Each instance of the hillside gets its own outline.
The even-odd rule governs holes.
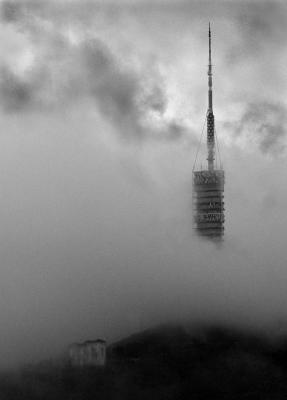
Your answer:
[[[95,368],[75,369],[45,364],[23,369],[19,373],[2,375],[0,382],[0,400],[28,399],[33,400],[84,400],[95,399],[138,400],[210,399],[258,399],[262,400],[287,399],[287,347],[285,341],[275,344],[256,334],[223,327],[206,327],[192,331],[179,326],[164,326],[142,332],[115,343],[108,348],[108,364],[105,369]]]

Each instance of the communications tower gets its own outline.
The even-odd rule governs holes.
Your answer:
[[[212,73],[211,52],[211,32],[209,23],[209,53],[208,76],[208,106],[206,118],[207,126],[207,164],[205,168],[199,170],[193,169],[193,212],[194,226],[198,235],[213,240],[222,240],[224,235],[224,171],[220,165],[218,169],[215,161],[216,149],[215,126],[214,122],[213,105]]]

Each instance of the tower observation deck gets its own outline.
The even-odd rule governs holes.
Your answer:
[[[213,109],[212,69],[211,56],[211,32],[209,23],[209,53],[208,76],[208,106],[206,118],[207,126],[207,162],[206,169],[193,170],[193,219],[196,232],[199,236],[214,240],[222,240],[224,235],[224,171],[221,166],[218,170],[215,163],[215,129]]]

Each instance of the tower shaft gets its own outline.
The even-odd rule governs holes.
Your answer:
[[[212,71],[211,52],[211,32],[209,23],[209,53],[208,76],[208,97],[207,120],[207,169],[202,170],[193,171],[193,201],[194,221],[195,229],[198,235],[213,240],[222,240],[224,235],[224,223],[225,219],[224,212],[224,187],[225,179],[223,169],[215,169],[215,129],[213,109]]]

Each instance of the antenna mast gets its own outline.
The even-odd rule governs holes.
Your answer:
[[[208,99],[207,122],[207,143],[208,155],[207,159],[208,163],[208,170],[213,172],[214,168],[215,141],[214,134],[214,123],[213,104],[212,73],[211,50],[211,35],[210,22],[209,24],[209,53],[208,76]]]

